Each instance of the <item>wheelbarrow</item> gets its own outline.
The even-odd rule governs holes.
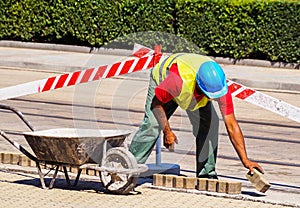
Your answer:
[[[99,171],[100,178],[105,188],[110,192],[120,194],[126,194],[133,190],[136,185],[140,173],[147,171],[147,166],[142,164],[138,164],[135,158],[128,150],[121,146],[126,138],[132,131],[126,130],[107,130],[87,129],[65,128],[61,128],[37,131],[33,127],[20,111],[12,107],[6,105],[0,104],[0,109],[9,110],[16,114],[26,125],[31,131],[22,133],[33,152],[35,156],[18,143],[10,139],[4,131],[0,130],[0,135],[30,159],[35,161],[40,179],[42,189],[53,188],[56,176],[61,167],[63,171],[68,185],[71,185],[68,174],[67,167],[77,167],[78,171],[77,176],[73,185],[76,186],[80,177],[80,175],[83,169],[89,169]],[[46,174],[42,174],[41,164],[52,166],[54,171],[50,184],[46,187],[45,178]]]

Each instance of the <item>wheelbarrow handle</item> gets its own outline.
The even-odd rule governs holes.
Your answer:
[[[11,111],[15,113],[26,125],[31,131],[34,131],[35,130],[33,126],[30,123],[19,110],[16,109],[7,105],[1,104],[0,105],[0,109],[10,110]]]
[[[22,146],[19,143],[15,142],[8,138],[8,137],[4,131],[0,130],[0,135],[4,138],[16,148],[24,154],[30,159],[36,162],[38,162],[38,159],[28,151]]]

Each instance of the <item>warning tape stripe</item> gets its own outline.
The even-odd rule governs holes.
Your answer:
[[[143,57],[142,59],[141,57],[135,66],[133,70],[134,73],[136,71],[143,66],[146,62],[146,59]]]
[[[109,65],[105,65],[80,71],[60,75],[41,80],[26,83],[0,89],[0,100],[3,100],[17,97],[32,94],[44,92],[51,90],[59,89],[63,87],[76,85],[79,84],[111,77],[137,71],[144,70],[151,68],[155,65],[161,60],[162,56],[161,54],[157,54],[136,59],[131,59]]]
[[[91,69],[89,69],[85,70],[85,71],[81,80],[80,79],[80,83],[83,83],[88,82],[90,77],[92,73],[95,69],[93,68]]]
[[[125,62],[124,66],[121,70],[120,74],[125,74],[129,73],[130,70],[132,65],[133,65],[134,61],[135,60],[130,60],[126,62]]]
[[[256,92],[254,90],[241,85],[241,84],[236,83],[229,80],[227,80],[228,88],[232,95],[233,96],[243,100],[245,99],[254,93]]]
[[[124,66],[126,62],[121,62],[115,74],[115,76],[121,75],[120,74],[120,73],[124,67]]]
[[[105,77],[110,77],[114,76],[120,64],[121,63],[117,63],[113,65],[110,69]]]
[[[66,81],[69,76],[66,74],[65,74],[61,76],[58,81],[56,85],[55,84],[55,88],[62,88],[64,85]]]
[[[68,82],[68,86],[76,85],[75,84],[80,74],[80,71],[76,71],[78,72],[74,72],[71,77],[70,81]]]
[[[59,79],[59,77],[56,77],[53,82],[51,87],[50,90],[54,89],[55,85],[56,86]]]
[[[148,54],[151,50],[150,49],[142,48],[140,49],[133,54],[134,56],[138,57],[142,57]]]
[[[98,80],[102,77],[103,77],[103,75],[105,72],[107,68],[107,66],[100,66],[97,71],[93,79],[93,81]]]
[[[154,51],[151,49],[142,45],[135,43],[134,46],[133,54],[132,55],[139,58],[146,56],[153,55]]]
[[[161,54],[160,55],[152,56],[152,60],[150,61],[148,66],[147,67],[147,68],[151,68],[155,66],[159,61],[165,58],[165,56]]]
[[[234,93],[242,87],[241,85],[237,84],[234,83],[229,80],[227,80],[228,88],[230,91],[232,95]]]
[[[90,77],[88,81],[89,82],[93,81],[95,76],[96,76],[98,69],[99,68],[95,68],[92,72]]]
[[[57,77],[50,77],[47,81],[45,85],[42,90],[42,92],[50,90],[53,83],[56,78]]]
[[[238,98],[244,100],[245,99],[251,95],[255,93],[255,91],[251,89],[246,89],[244,90],[240,93],[235,96]]]

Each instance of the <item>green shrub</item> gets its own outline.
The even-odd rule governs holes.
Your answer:
[[[6,1],[4,0],[0,2],[1,19],[0,26],[1,27],[0,38],[2,39],[6,38],[11,39],[31,41],[36,41],[35,37],[43,37],[44,35],[42,28],[45,28],[51,25],[51,22],[49,14],[47,10],[49,7],[48,3],[43,1],[39,2],[28,0],[19,1],[15,0],[10,0]]]
[[[256,33],[256,49],[255,53],[262,53],[267,55],[267,59],[273,61],[297,62],[300,63],[300,2],[294,3],[297,1],[287,1],[283,2],[279,1],[273,1],[275,2],[265,3],[256,19],[257,26]]]
[[[203,52],[208,55],[215,56],[230,57],[235,59],[250,58],[255,58],[273,61],[294,62],[300,63],[300,40],[299,36],[300,26],[300,2],[296,0],[177,0],[157,0],[153,1],[143,0],[122,0],[118,1],[92,0],[53,0],[49,1],[43,0],[38,1],[26,0],[0,0],[0,39],[41,42],[81,45],[96,47],[100,46],[130,48],[135,41],[152,48],[156,44],[162,44],[163,50],[169,52],[184,51]],[[142,31],[152,31],[147,33]]]
[[[133,44],[136,42],[152,48],[155,44],[161,44],[165,49],[170,48],[171,43],[170,42],[170,34],[174,34],[175,23],[173,14],[175,7],[175,0],[158,0],[154,1],[144,0],[126,0],[122,3],[120,15],[122,18],[123,33],[117,39],[112,42],[108,44],[110,48],[115,46],[132,49]]]
[[[238,1],[220,0],[179,0],[177,4],[177,17],[179,28],[178,35],[187,39],[195,42],[199,47],[204,48],[208,55],[229,57],[237,59],[246,58],[256,58],[274,61],[295,62],[299,62],[300,51],[299,38],[299,24],[300,4],[295,1],[252,1],[242,0]]]

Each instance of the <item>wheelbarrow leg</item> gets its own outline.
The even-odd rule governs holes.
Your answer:
[[[78,183],[82,170],[83,169],[79,169],[78,172],[76,179],[74,183],[74,185],[75,187]]]
[[[49,189],[52,189],[57,175],[59,169],[59,165],[57,165],[54,173],[49,185]]]
[[[67,170],[65,166],[63,166],[63,168],[65,176],[68,186],[70,186],[71,185]],[[83,169],[79,169],[78,172],[78,174],[77,175],[74,183],[73,186],[76,186],[78,183],[82,170]]]
[[[42,174],[41,168],[39,162],[36,161],[36,166],[38,170],[38,173],[39,175],[42,188],[45,189],[47,188],[45,184],[44,177],[43,172]]]
[[[63,168],[65,176],[68,186],[70,186],[70,181],[67,170],[66,166],[63,166]]]

